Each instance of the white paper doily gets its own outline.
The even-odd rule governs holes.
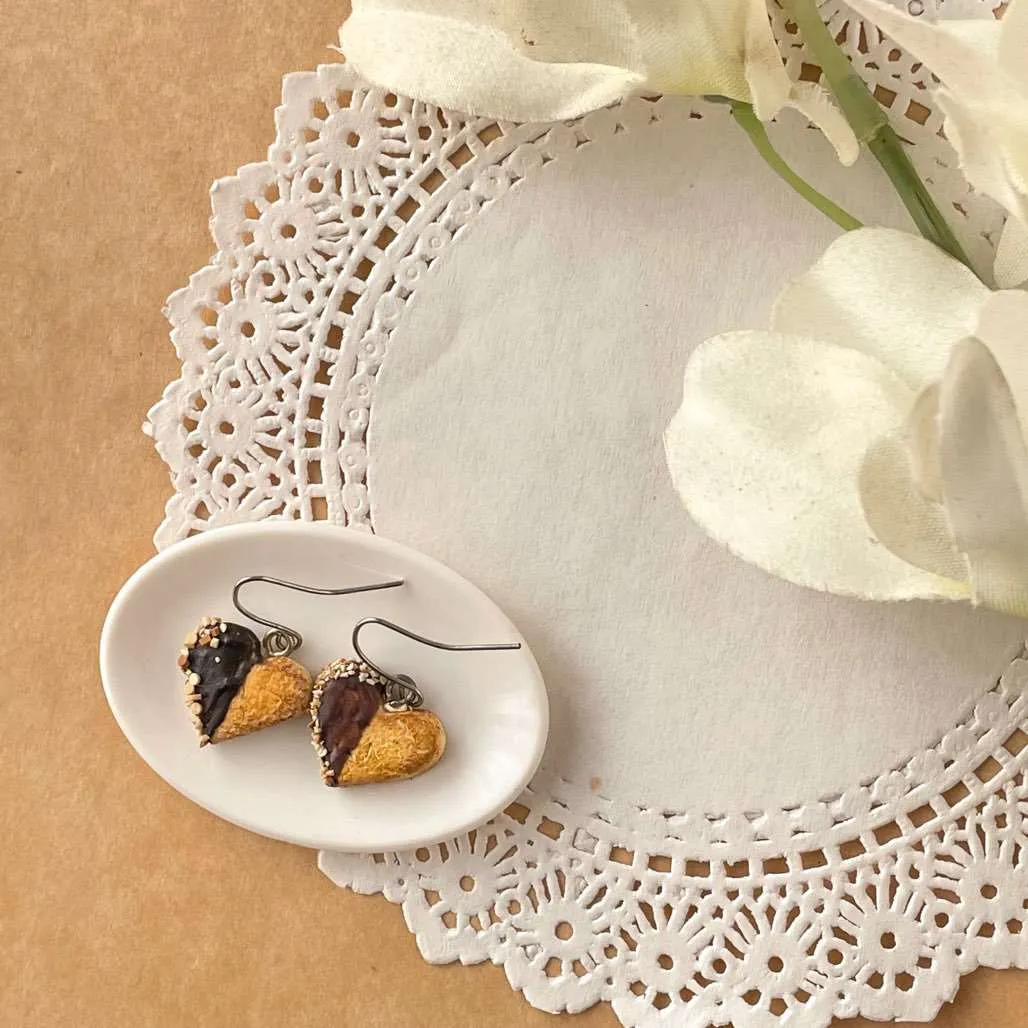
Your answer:
[[[648,529],[669,520],[645,440],[698,333],[760,322],[769,295],[822,248],[832,230],[780,189],[724,122],[724,110],[683,101],[635,99],[567,125],[519,126],[467,118],[363,86],[341,64],[287,77],[270,157],[213,187],[215,258],[168,302],[182,372],[150,414],[150,428],[176,485],[156,541],[161,546],[210,526],[263,517],[325,518],[418,544],[469,573],[505,606],[538,649],[554,700],[554,742],[546,766],[519,805],[481,831],[431,850],[355,858],[323,853],[321,866],[335,881],[400,902],[426,960],[502,963],[512,984],[543,1010],[578,1010],[608,999],[625,1025],[826,1025],[833,1015],[928,1019],[973,966],[1028,965],[1028,789],[1023,776],[1028,662],[1018,659],[991,689],[1019,629],[1000,618],[911,607],[889,638],[881,609],[790,591],[765,594],[776,619],[744,635],[724,610],[706,623],[710,603],[679,618],[693,650],[660,625],[651,665],[626,682],[620,644],[581,681],[592,610],[598,647],[615,632],[626,639],[629,663],[647,627],[630,623],[642,590],[623,609],[603,603],[594,568],[576,572],[561,595],[548,546],[578,502],[589,526],[597,504],[593,468],[571,480],[555,454],[595,460],[569,432],[579,414],[609,460],[610,520]],[[938,117],[926,107],[924,69],[838,10],[831,21],[900,119],[924,173],[963,216],[979,255],[999,224],[995,209],[968,192],[937,138]],[[611,288],[634,303],[632,347],[642,324],[654,334],[651,368],[633,350],[622,360],[602,322],[591,326],[593,351],[570,333],[564,297],[591,274],[605,317]],[[812,632],[835,630],[840,658],[816,689],[805,665],[784,689],[774,626],[794,653],[830,651]],[[730,217],[710,194],[726,163],[760,203],[779,202],[774,218]],[[545,318],[519,348],[510,323],[546,304],[545,273],[554,269],[550,350],[538,361]],[[734,585],[734,603],[781,586],[728,559],[705,570]],[[818,162],[819,184],[858,209],[872,172],[845,173]],[[710,682],[664,678],[676,652],[699,652],[712,670]],[[610,367],[611,395],[599,411],[557,409],[592,395],[596,369]],[[636,193],[597,212],[588,199],[617,172]],[[491,332],[482,307],[491,281],[474,273],[508,265]],[[803,163],[824,144],[795,124],[778,134]],[[648,542],[644,530],[607,555],[614,580]],[[859,687],[846,688],[846,669],[883,639]],[[749,288],[717,291],[736,252]],[[665,260],[676,230],[691,252],[674,275]],[[624,272],[613,276],[604,231],[624,242]],[[581,377],[581,396],[555,376],[532,377],[552,363]],[[888,196],[857,212],[895,220]],[[508,380],[513,401],[479,386]],[[582,496],[544,491],[554,477]],[[683,333],[681,347],[659,334],[663,324]],[[582,568],[583,540],[569,538],[570,551]],[[667,226],[652,221],[671,197]],[[603,450],[602,426],[618,428]],[[535,561],[519,559],[534,538]],[[651,388],[654,411],[639,408]]]

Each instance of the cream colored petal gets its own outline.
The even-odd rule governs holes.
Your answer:
[[[967,562],[956,546],[943,502],[944,495],[939,448],[939,383],[933,383],[922,390],[915,400],[902,429],[877,440],[868,450],[861,464],[859,484],[861,501],[865,517],[876,538],[898,557],[916,566],[956,581],[967,582],[969,577]]]
[[[756,103],[764,119],[772,117],[790,97],[790,83],[771,29],[766,0],[507,0],[501,4],[477,0],[354,0],[353,12],[340,31],[340,46],[348,61],[373,84],[468,113],[517,121],[546,121],[572,118],[638,89],[690,95],[719,95]],[[853,147],[841,122],[803,92],[795,98],[825,124],[839,147]],[[761,96],[751,97],[750,74],[761,80]],[[778,103],[764,92],[773,77]]]
[[[1012,288],[1028,282],[1028,227],[1019,219],[1011,215],[1005,224],[997,250],[994,271],[996,282],[1001,288]]]
[[[956,343],[942,383],[924,390],[913,407],[903,431],[886,436],[869,449],[861,469],[861,496],[866,517],[877,538],[900,558],[944,576],[969,580],[972,601],[1009,613],[1028,615],[1028,380],[1028,294],[1019,291],[992,294],[983,308],[975,336]]]
[[[916,486],[907,441],[901,433],[894,433],[877,440],[868,450],[860,467],[859,487],[863,512],[870,528],[879,542],[904,561],[930,572],[956,581],[965,582],[969,574],[966,561],[955,545],[944,507],[926,496]]]
[[[874,441],[899,428],[914,399],[913,391],[871,355],[802,337],[762,332],[737,332],[709,339],[695,351],[686,369],[682,404],[666,431],[665,444],[671,477],[691,517],[715,539],[738,556],[792,582],[822,590],[880,600],[932,597],[961,598],[967,590],[960,583],[926,572],[896,557],[875,540],[863,516],[857,480],[864,453]]]
[[[1004,72],[1012,77],[1016,87],[1023,95],[1028,96],[1028,31],[1028,4],[1023,0],[1013,0],[1007,7],[1001,20],[1001,35],[999,47],[999,63]]]
[[[795,109],[821,130],[835,149],[841,163],[849,167],[859,158],[860,146],[848,122],[823,88],[813,83],[791,81],[776,54],[772,61],[752,63],[746,71],[755,113],[762,121],[769,121],[786,108]]]
[[[340,48],[348,61],[370,82],[414,98],[471,114],[523,122],[564,120],[607,105],[646,85],[643,71],[589,61],[548,61],[535,58],[527,42],[518,42],[490,25],[438,16],[416,10],[395,11],[376,3],[357,6],[340,31]]]
[[[928,66],[940,80],[958,95],[981,95],[1004,88],[1004,76],[1000,66],[1002,23],[995,19],[952,19],[935,22],[910,15],[884,0],[846,0],[849,6],[883,30],[885,34]]]
[[[819,261],[785,288],[773,307],[772,329],[778,332],[806,335],[868,354],[885,364],[916,391],[942,376],[953,343],[973,333],[981,307],[990,292],[971,271],[922,238],[890,229],[870,228],[847,233],[832,243]]]
[[[860,154],[860,144],[844,115],[835,105],[827,91],[814,83],[798,82],[792,84],[790,96],[782,106],[796,110],[818,127],[833,146],[841,163],[845,166],[853,166]]]
[[[934,98],[945,117],[945,131],[958,155],[961,171],[975,189],[993,199],[1013,215],[1022,219],[1028,218],[1028,207],[1022,183],[1028,168],[1028,94],[1020,99],[1018,111],[1012,111],[984,98],[965,97],[959,99],[947,90],[940,90]]]
[[[938,434],[939,394],[939,383],[932,383],[921,391],[906,419],[902,440],[909,457],[911,475],[913,483],[920,493],[936,503],[942,503],[943,489]]]
[[[1012,386],[1017,382],[1022,389],[1028,384],[1028,369],[1025,357],[973,338],[958,343],[941,389],[941,456],[948,516],[956,542],[968,559],[974,602],[1009,613],[1028,616],[1028,451]]]
[[[1023,220],[1028,221],[1028,23],[1025,0],[1010,4],[1005,17],[932,22],[909,15],[880,0],[851,0],[851,7],[877,24],[886,34],[925,63],[944,85],[934,97],[945,118],[945,132],[957,151],[963,173],[977,190],[987,194]]]

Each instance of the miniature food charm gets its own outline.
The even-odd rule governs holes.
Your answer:
[[[442,723],[432,711],[386,706],[383,702],[384,678],[365,663],[342,658],[325,667],[316,678],[310,707],[312,740],[321,762],[323,779],[328,786],[346,786],[411,778],[431,769],[443,755],[447,738]]]
[[[296,716],[309,709],[313,685],[309,671],[291,658],[283,656],[263,657],[260,639],[246,627],[208,616],[186,639],[177,663],[186,677],[185,699],[202,746],[251,733]]]

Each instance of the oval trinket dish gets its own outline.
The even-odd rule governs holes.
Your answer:
[[[258,833],[308,847],[358,852],[409,849],[457,836],[487,821],[519,795],[540,764],[548,728],[548,705],[542,676],[526,643],[498,606],[460,575],[423,554],[377,536],[326,524],[275,521],[214,529],[174,545],[148,561],[125,583],[108,612],[101,637],[100,664],[105,694],[120,727],[138,753],[169,784],[216,815]],[[250,626],[260,637],[265,630],[239,614],[231,603],[234,583],[253,574],[334,589],[402,577],[403,587],[332,597],[301,594],[262,582],[247,586],[245,605],[264,618],[296,628],[304,642],[292,656],[312,672],[351,653],[351,630],[361,618],[379,617],[436,640],[455,643],[521,643],[520,650],[457,653],[434,650],[375,626],[361,636],[361,645],[381,668],[412,676],[446,729],[446,751],[436,767],[413,779],[339,789],[325,787],[305,716],[202,749],[183,701],[182,673],[176,663],[184,637],[208,614]]]

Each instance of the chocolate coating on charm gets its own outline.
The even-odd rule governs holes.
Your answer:
[[[360,741],[362,735],[380,709],[382,702],[379,687],[364,676],[355,667],[349,673],[329,679],[322,687],[317,717],[322,743],[326,751],[322,761],[331,772],[332,780],[328,784],[336,784],[345,763]]]
[[[187,640],[186,659],[183,669],[200,709],[197,713],[201,742],[212,739],[251,670],[261,661],[261,642],[254,632],[241,625],[223,622],[215,618],[207,618]]]

